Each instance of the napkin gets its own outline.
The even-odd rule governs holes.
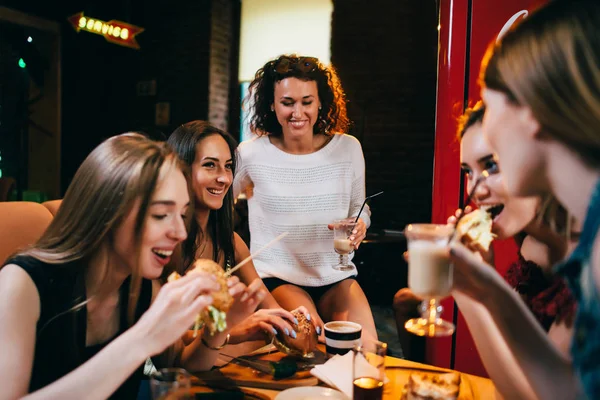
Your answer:
[[[353,352],[350,351],[344,355],[335,355],[324,364],[316,366],[309,372],[326,384],[337,389],[343,393],[349,398],[353,398]],[[362,354],[357,354],[357,368],[361,371],[360,376],[369,376],[378,377],[379,372],[377,368],[369,364]],[[388,382],[387,377],[384,382]]]

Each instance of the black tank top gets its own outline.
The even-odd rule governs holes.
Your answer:
[[[41,311],[36,330],[35,353],[29,391],[33,392],[59,379],[90,359],[109,343],[112,339],[104,343],[86,347],[87,307],[83,306],[76,311],[64,312],[86,299],[83,268],[75,263],[59,265],[48,264],[29,256],[18,256],[8,260],[5,264],[16,264],[28,273],[36,285],[40,298]],[[143,363],[119,388],[110,399],[136,399],[140,383],[143,377]],[[128,329],[127,310],[129,295],[130,278],[126,278],[120,289],[120,327],[116,337]],[[152,294],[152,285],[150,280],[143,279],[135,314],[135,322],[150,307]]]

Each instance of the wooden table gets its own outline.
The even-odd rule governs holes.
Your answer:
[[[386,374],[390,381],[385,388],[383,400],[397,400],[401,398],[404,386],[408,381],[409,376],[411,372],[425,372],[419,370],[424,369],[434,371],[452,371],[445,369],[401,359],[392,357],[386,357]],[[495,393],[494,386],[490,379],[462,373],[460,378],[466,381],[467,387],[470,387],[472,395],[468,393],[466,394],[461,392],[459,399],[469,400],[474,399],[494,399]],[[280,391],[257,388],[250,388],[240,387],[239,389],[257,399],[274,399]],[[218,391],[218,389],[214,389],[202,386],[196,386],[193,391],[196,393]],[[461,384],[461,390],[465,386]]]

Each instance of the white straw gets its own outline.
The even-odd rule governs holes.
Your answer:
[[[230,276],[236,271],[244,265],[248,263],[251,259],[259,254],[263,251],[282,239],[289,234],[287,233],[289,232],[284,232],[275,238],[260,249],[243,260],[238,264],[226,272],[227,275]]]

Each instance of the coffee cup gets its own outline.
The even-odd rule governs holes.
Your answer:
[[[352,350],[355,346],[360,345],[360,341],[362,330],[362,328],[360,324],[348,321],[331,321],[324,325],[326,349],[328,355],[346,354],[347,352]]]

